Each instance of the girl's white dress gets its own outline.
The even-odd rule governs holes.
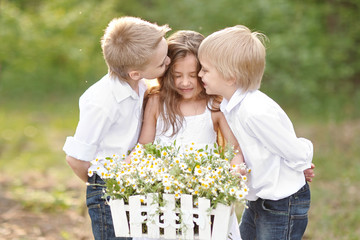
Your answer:
[[[211,116],[211,112],[207,107],[204,112],[199,115],[189,116],[185,116],[182,125],[177,134],[171,137],[173,130],[171,126],[166,132],[163,132],[164,127],[164,123],[163,119],[160,115],[157,120],[156,130],[155,143],[159,143],[162,145],[167,145],[172,144],[176,139],[176,144],[179,146],[183,146],[188,145],[192,143],[196,143],[196,148],[201,148],[207,145],[211,146],[216,143],[217,135],[214,130],[213,123]]]
[[[206,145],[213,146],[217,139],[217,134],[216,134],[211,116],[211,112],[207,107],[204,112],[200,115],[188,116],[185,117],[181,128],[177,134],[171,137],[172,130],[171,126],[166,132],[163,132],[164,123],[163,119],[160,115],[157,120],[155,141],[153,142],[163,145],[167,145],[172,144],[176,139],[176,145],[181,148],[191,144],[196,143],[195,148],[202,148]],[[229,233],[230,237],[227,239],[237,240],[241,240],[238,224],[235,212],[231,215],[231,225]],[[152,240],[149,238],[132,238],[135,240]]]

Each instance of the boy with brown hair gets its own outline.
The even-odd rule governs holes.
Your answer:
[[[224,97],[221,108],[242,150],[246,164],[252,170],[248,182],[249,189],[247,206],[244,210],[240,226],[241,236],[243,240],[255,239],[259,240],[268,239],[301,239],[306,229],[310,204],[310,190],[304,175],[306,168],[312,170],[313,145],[309,140],[297,137],[290,119],[277,103],[259,90],[265,67],[265,58],[266,52],[263,43],[264,35],[256,32],[251,32],[246,26],[234,26],[216,32],[207,37],[201,44],[199,50],[199,58],[202,68],[199,74],[208,94],[217,94]]]
[[[170,61],[167,55],[168,46],[164,36],[170,29],[167,25],[159,26],[136,17],[120,17],[112,20],[107,27],[101,41],[101,45],[104,58],[108,67],[108,74],[93,85],[79,99],[80,119],[74,136],[67,138],[63,149],[67,155],[66,160],[77,176],[85,182],[90,183],[87,189],[87,205],[92,224],[93,234],[96,240],[102,239],[106,240],[115,238],[114,231],[110,209],[103,197],[103,187],[104,183],[100,176],[96,174],[89,178],[88,169],[92,160],[104,158],[116,154],[126,154],[137,144],[142,121],[142,103],[146,86],[143,78],[152,79],[162,75]]]

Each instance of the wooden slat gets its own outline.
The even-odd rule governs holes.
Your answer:
[[[185,239],[194,239],[194,232],[193,213],[193,206],[192,195],[186,194],[182,194],[181,197],[181,207],[183,226],[184,226],[182,229],[182,238]]]
[[[141,215],[141,205],[140,196],[138,195],[133,196],[129,197],[129,205],[130,225],[130,232],[132,237],[141,237],[142,235],[142,223],[143,219]]]
[[[109,204],[110,206],[113,222],[116,237],[117,236],[121,236],[126,237],[130,236],[129,228],[123,199],[117,200],[119,199],[115,200],[110,200]]]
[[[199,214],[198,218],[199,232],[199,239],[204,240],[206,239],[207,240],[211,239],[211,217],[209,214],[208,210],[210,207],[210,200],[203,198],[199,198],[198,205]]]
[[[160,229],[158,225],[159,221],[159,213],[157,212],[158,210],[159,205],[157,201],[154,199],[157,199],[158,195],[157,193],[152,193],[147,195],[147,220],[148,218],[147,227],[147,236],[151,238],[159,238],[160,236]]]
[[[226,240],[228,235],[229,229],[229,223],[230,219],[231,207],[221,204],[217,204],[217,206],[215,210],[213,210],[214,215],[214,219],[212,235],[211,239],[214,240]]]
[[[165,207],[163,218],[164,216],[164,238],[167,239],[175,239],[176,237],[176,228],[174,227],[176,224],[176,215],[174,210],[175,208],[175,198],[173,194],[164,194],[163,197],[166,203],[164,209]]]

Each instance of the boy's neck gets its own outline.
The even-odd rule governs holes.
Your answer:
[[[238,89],[237,87],[232,87],[234,88],[229,88],[227,92],[223,94],[223,96],[228,102],[234,94]]]
[[[131,88],[138,94],[139,94],[139,81],[134,80],[132,79],[128,79],[127,81]]]

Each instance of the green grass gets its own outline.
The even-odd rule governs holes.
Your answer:
[[[316,165],[316,176],[313,183],[311,183],[312,199],[312,203],[310,213],[309,224],[306,233],[306,239],[340,239],[344,240],[357,239],[360,235],[359,223],[360,217],[360,194],[357,190],[360,182],[360,164],[359,160],[360,152],[358,145],[360,141],[360,120],[352,120],[340,122],[327,121],[319,122],[301,122],[297,119],[294,124],[297,131],[298,135],[311,139],[314,145],[314,157],[313,161]]]
[[[61,150],[67,135],[72,135],[75,129],[77,121],[77,106],[72,106],[69,104],[47,103],[40,105],[31,105],[27,104],[15,105],[10,105],[3,107],[0,116],[0,173],[7,178],[6,182],[11,192],[11,196],[21,204],[26,209],[37,212],[48,211],[48,212],[59,211],[73,207],[77,207],[79,201],[83,202],[84,199],[77,199],[77,196],[81,194],[74,186],[73,182],[77,180],[65,160],[65,153]]]
[[[3,109],[0,114],[0,159],[1,157],[0,165],[1,169],[5,169],[9,172],[16,175],[20,173],[25,172],[31,169],[43,172],[47,172],[56,169],[65,167],[64,155],[62,151],[62,146],[67,135],[72,135],[76,126],[78,115],[77,106],[66,105],[66,107],[57,103],[49,104],[31,106],[33,105],[11,106]]]
[[[79,196],[79,187],[72,182],[78,181],[65,161],[65,155],[62,149],[66,136],[73,135],[78,119],[77,99],[70,99],[63,102],[46,102],[36,105],[28,104],[3,106],[0,115],[0,173],[9,179],[6,189],[12,193],[13,198],[31,211],[51,212],[74,208],[74,211],[80,212],[83,207],[84,196]],[[308,227],[304,239],[337,239],[345,240],[358,239],[360,232],[358,225],[360,221],[360,193],[358,189],[360,181],[360,150],[358,146],[360,139],[360,120],[350,120],[341,122],[308,120],[290,116],[293,121],[297,134],[313,141],[315,150],[314,159],[316,176],[313,183],[311,183],[312,201]],[[241,208],[236,211],[241,214]]]

